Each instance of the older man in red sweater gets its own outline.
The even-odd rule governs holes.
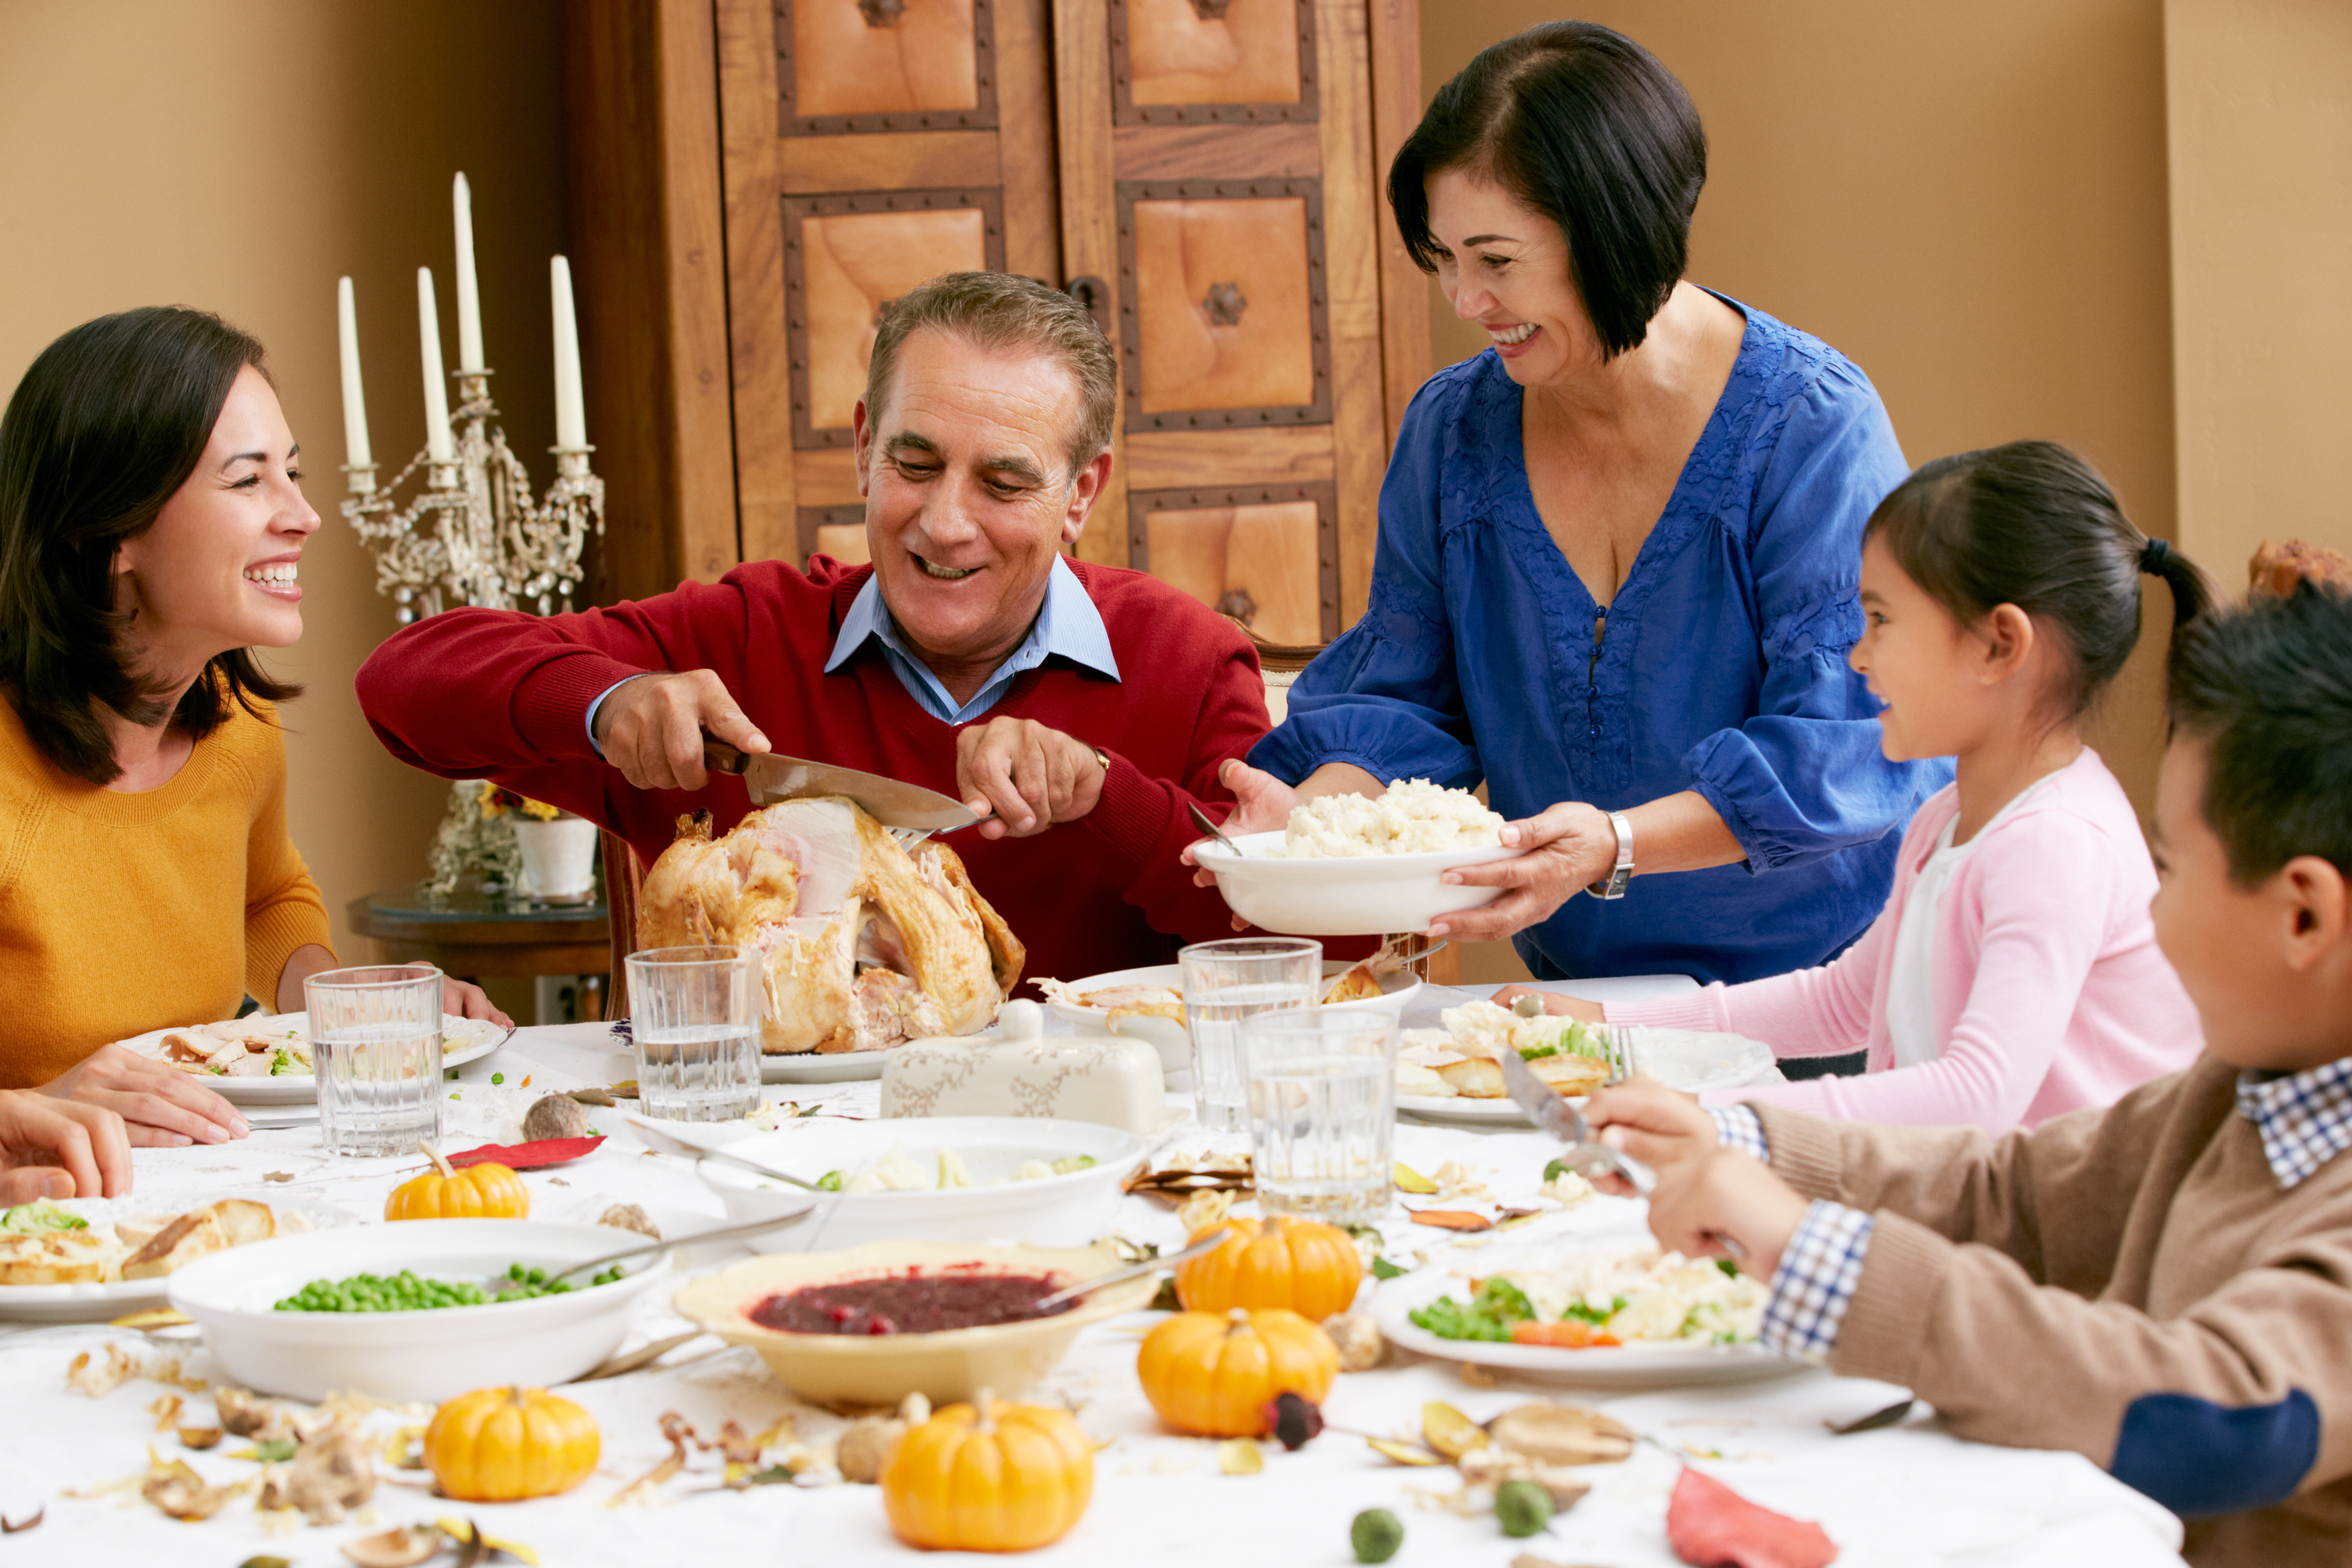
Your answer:
[[[571,616],[453,609],[404,628],[371,656],[356,679],[362,709],[389,750],[407,763],[446,777],[484,776],[596,821],[626,838],[648,865],[672,838],[677,815],[709,807],[723,831],[750,808],[740,780],[705,774],[703,737],[860,768],[956,795],[993,817],[952,840],[981,889],[1030,949],[1030,973],[1070,978],[1169,959],[1180,943],[1231,934],[1227,910],[1177,858],[1192,837],[1186,801],[1229,803],[1216,773],[1270,727],[1256,657],[1246,637],[1201,604],[1145,574],[1066,560],[1109,474],[1118,376],[1111,348],[1076,303],[1040,284],[1003,274],[963,273],[936,279],[893,303],[877,331],[866,395],[855,411],[856,450],[872,567],[753,562],[709,584]]]

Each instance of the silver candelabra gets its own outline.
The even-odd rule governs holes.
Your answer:
[[[377,553],[379,592],[390,595],[402,625],[458,605],[501,609],[572,610],[588,534],[604,535],[604,484],[589,468],[590,445],[554,447],[558,475],[543,498],[534,502],[529,471],[509,445],[488,392],[489,369],[456,373],[460,404],[448,417],[456,443],[451,461],[433,461],[429,443],[380,491],[374,464],[346,464],[349,496],[340,503],[342,515]],[[393,497],[421,466],[426,469],[425,487],[403,507]]]

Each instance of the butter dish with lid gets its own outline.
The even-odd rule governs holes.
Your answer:
[[[1141,1039],[1091,1034],[1048,1037],[1044,1035],[1044,1011],[1035,1002],[1013,1001],[1003,1005],[997,1034],[919,1039],[888,1051],[880,1085],[880,1113],[884,1118],[958,1117],[1047,1118],[1108,1125],[1147,1136],[1158,1133],[1190,1111],[1168,1102],[1160,1052]]]

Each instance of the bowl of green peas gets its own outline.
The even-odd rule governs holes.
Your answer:
[[[606,1226],[509,1219],[446,1219],[354,1226],[273,1238],[189,1264],[171,1277],[171,1303],[196,1322],[226,1380],[260,1392],[314,1401],[345,1388],[392,1400],[440,1400],[498,1383],[545,1386],[570,1381],[614,1353],[625,1335],[635,1303],[673,1273],[669,1252],[632,1258],[614,1268],[557,1279],[562,1270],[622,1250],[642,1237]]]

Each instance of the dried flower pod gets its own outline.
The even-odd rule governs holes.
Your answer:
[[[1322,1431],[1324,1424],[1318,1405],[1292,1391],[1284,1391],[1268,1407],[1267,1428],[1286,1451],[1296,1451]]]
[[[304,1439],[287,1472],[272,1471],[265,1483],[259,1506],[266,1509],[293,1507],[300,1510],[310,1523],[326,1526],[341,1522],[346,1511],[364,1505],[373,1495],[376,1479],[371,1453],[355,1423],[339,1420]]]
[[[1538,1401],[1512,1408],[1488,1421],[1485,1431],[1496,1446],[1549,1465],[1573,1465],[1622,1462],[1631,1457],[1636,1438],[1629,1427],[1601,1412]]]
[[[280,1407],[235,1385],[220,1385],[213,1391],[220,1425],[229,1435],[265,1440],[291,1435],[285,1414]]]
[[[654,1240],[662,1240],[662,1235],[657,1226],[641,1206],[633,1205],[614,1205],[601,1215],[597,1223],[603,1226],[627,1229],[642,1234]]]
[[[845,1480],[860,1484],[873,1484],[877,1479],[883,1461],[908,1427],[907,1422],[893,1416],[866,1415],[852,1422],[837,1444],[835,1463]]]
[[[1362,1312],[1346,1312],[1326,1319],[1322,1326],[1339,1351],[1342,1373],[1364,1372],[1379,1366],[1386,1355],[1387,1344],[1372,1315]]]
[[[423,1524],[397,1527],[345,1543],[341,1548],[343,1554],[362,1568],[413,1568],[442,1552],[446,1541],[443,1533],[436,1525]]]

